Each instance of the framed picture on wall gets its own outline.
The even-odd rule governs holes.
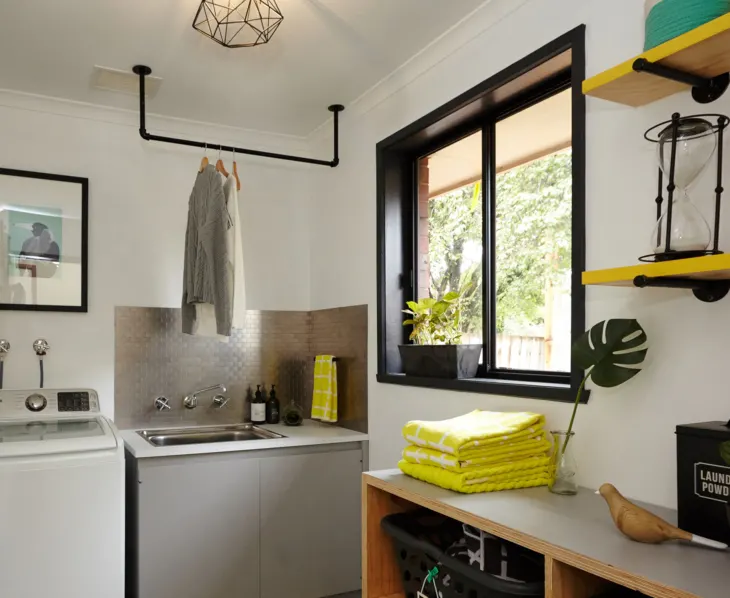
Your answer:
[[[88,312],[88,179],[83,178],[0,168],[0,310],[13,310]]]

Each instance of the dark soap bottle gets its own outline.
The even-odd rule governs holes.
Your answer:
[[[273,384],[268,399],[266,402],[266,424],[280,424],[280,402],[276,395],[275,386]]]

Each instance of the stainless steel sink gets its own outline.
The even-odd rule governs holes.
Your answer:
[[[169,446],[210,443],[261,440],[283,438],[284,436],[258,427],[252,424],[236,424],[232,425],[196,427],[167,429],[143,430],[137,433],[154,446]]]

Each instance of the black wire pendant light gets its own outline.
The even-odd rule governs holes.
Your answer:
[[[250,47],[265,43],[269,41],[283,20],[283,16],[275,0],[202,0],[194,19],[193,28],[222,45],[229,48]]]

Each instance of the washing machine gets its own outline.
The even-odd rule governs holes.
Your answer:
[[[124,461],[123,442],[110,420],[100,414],[98,394],[90,389],[40,390],[0,390],[0,597],[5,598],[124,598]]]

